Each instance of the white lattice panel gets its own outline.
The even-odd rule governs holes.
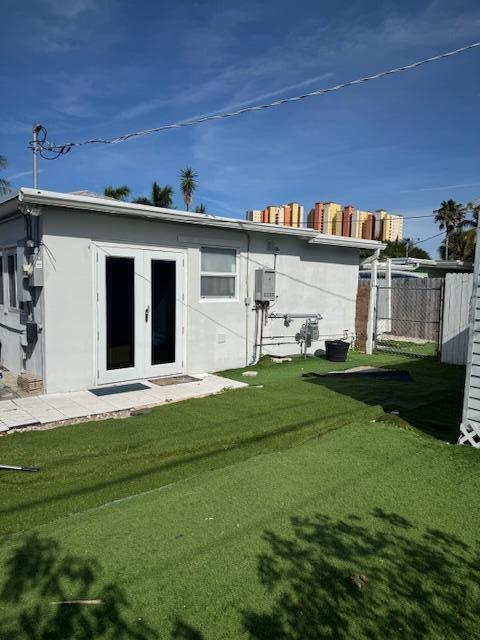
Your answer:
[[[470,445],[476,448],[480,448],[480,425],[475,423],[469,423],[460,425],[460,436],[458,442],[459,444],[463,444]]]

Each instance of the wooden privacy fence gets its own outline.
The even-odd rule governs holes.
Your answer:
[[[470,317],[470,305],[473,288],[473,274],[457,274],[451,273],[446,275],[445,282],[443,325],[441,348],[441,361],[450,364],[466,364],[467,359]]]

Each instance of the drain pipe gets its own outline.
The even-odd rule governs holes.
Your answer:
[[[371,278],[370,285],[367,327],[366,353],[370,355],[372,354],[375,340],[374,334],[375,330],[376,302],[377,288],[377,264],[380,253],[380,249],[376,249],[372,257],[371,266]]]
[[[244,303],[245,307],[245,366],[250,365],[249,350],[249,315],[251,302],[249,290],[250,258],[251,237],[249,232],[242,228],[242,230],[246,235],[247,240],[246,263],[246,272],[245,295]],[[256,336],[255,341],[256,343]]]

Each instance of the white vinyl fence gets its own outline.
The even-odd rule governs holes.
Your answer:
[[[470,304],[473,286],[473,274],[457,274],[451,273],[446,275],[445,282],[442,338],[441,345],[441,361],[450,364],[467,364],[467,359],[469,332],[469,320]]]

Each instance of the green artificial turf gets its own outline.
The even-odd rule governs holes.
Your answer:
[[[478,451],[465,447],[456,447],[391,424],[354,420],[351,424],[302,445],[260,456],[52,523],[5,539],[0,549],[0,626],[3,638],[29,640],[167,639],[204,640],[231,638],[256,640],[385,639],[455,639],[478,638],[479,565],[480,481]],[[103,600],[100,605],[58,605],[59,600]]]
[[[434,342],[425,342],[421,343],[388,339],[380,339],[378,342],[378,348],[382,350],[394,352],[400,354],[410,354],[413,356],[418,356],[422,357],[429,356],[434,357],[438,352],[438,345]]]
[[[0,438],[0,460],[4,463],[41,467],[39,474],[0,473],[0,533],[9,533],[25,529],[120,498],[165,485],[206,471],[231,465],[255,455],[289,448],[350,424],[378,419],[396,422],[405,427],[411,426],[446,440],[456,439],[461,408],[463,371],[461,367],[442,366],[432,360],[410,360],[389,354],[370,357],[353,352],[347,363],[335,364],[316,358],[275,365],[268,358],[255,368],[259,372],[256,378],[243,378],[242,370],[226,372],[226,376],[249,382],[253,386],[211,397],[158,407],[149,414],[126,419],[87,423],[40,432],[20,433]],[[406,368],[411,372],[415,382],[407,383],[350,379],[308,378],[310,372],[321,373],[365,364]]]

